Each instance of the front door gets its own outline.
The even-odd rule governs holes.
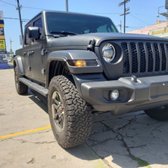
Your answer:
[[[40,39],[36,41],[37,40],[33,40],[30,48],[29,49],[28,53],[29,53],[30,62],[31,66],[31,78],[35,81],[40,83],[44,83],[45,82],[45,78],[44,61],[44,57],[46,57],[42,54],[43,46],[44,44],[42,43],[46,42],[40,38]],[[43,35],[43,26],[41,17],[37,18],[33,23],[33,26],[38,27],[40,28],[41,38]]]
[[[43,47],[42,42],[38,42],[36,43],[35,43],[30,47],[28,52],[30,61],[31,69],[31,78],[36,81],[40,83],[44,83],[44,78],[45,80],[44,74],[45,76],[44,71],[43,56],[42,54],[41,56],[41,51]]]

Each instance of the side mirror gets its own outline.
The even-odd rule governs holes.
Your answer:
[[[41,36],[40,32],[40,28],[38,27],[28,27],[28,37],[31,39],[39,40],[40,38],[40,34]]]

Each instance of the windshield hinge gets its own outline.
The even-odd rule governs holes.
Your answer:
[[[94,51],[95,43],[97,42],[94,40],[90,40],[88,46],[87,45],[87,50]]]

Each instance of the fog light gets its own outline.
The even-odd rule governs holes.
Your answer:
[[[114,101],[118,99],[119,97],[119,90],[116,89],[116,90],[111,91],[110,95],[110,99],[114,100]]]

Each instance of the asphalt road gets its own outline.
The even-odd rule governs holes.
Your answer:
[[[55,140],[51,130],[50,129],[49,120],[45,103],[41,101],[37,97],[30,94],[25,96],[20,96],[16,93],[14,84],[13,71],[11,70],[0,70],[0,168],[49,168],[109,168],[135,168],[137,167],[168,168],[168,122],[158,122],[151,119],[142,112],[138,112],[120,116],[114,116],[109,113],[96,115],[94,117],[94,125],[92,133],[87,143],[70,150],[65,150],[60,147]]]

